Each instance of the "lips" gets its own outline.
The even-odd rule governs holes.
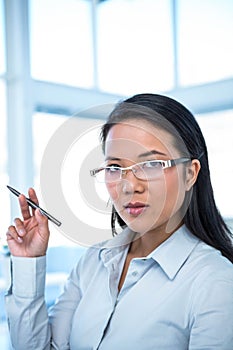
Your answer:
[[[129,203],[124,206],[128,214],[133,216],[137,216],[143,213],[146,209],[147,207],[148,209],[148,205],[144,203],[139,202],[131,203],[131,202]]]

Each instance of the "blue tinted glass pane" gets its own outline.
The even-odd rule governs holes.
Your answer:
[[[188,0],[178,0],[178,32],[179,54],[179,76],[181,85],[187,85],[203,83],[228,78],[233,76],[233,42],[232,38],[233,32],[233,0]]]
[[[5,37],[4,32],[5,34],[4,25],[3,0],[0,0],[0,74],[1,74],[5,72]]]
[[[173,51],[171,21],[171,14],[170,1],[166,0],[109,0],[99,4],[97,14],[97,35],[98,57],[98,69],[99,85],[101,89],[110,92],[129,95],[128,94],[145,91],[151,92],[161,90],[170,90],[173,86]]]
[[[196,117],[203,132],[206,141],[209,154],[209,158],[212,183],[215,195],[217,205],[224,217],[228,219],[233,219],[233,208],[232,206],[233,190],[232,180],[233,176],[233,164],[232,160],[233,140],[232,136],[233,134],[233,110],[228,110],[219,112],[202,114]]]
[[[91,87],[93,83],[93,75],[92,62],[93,56],[92,51],[91,28],[91,2],[84,0],[30,0],[30,26],[31,64],[32,76],[37,79],[67,84],[75,86]]]

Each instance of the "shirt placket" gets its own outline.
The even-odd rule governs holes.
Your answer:
[[[119,302],[124,296],[134,285],[140,281],[140,280],[144,275],[150,268],[154,261],[150,258],[134,258],[136,259],[132,259],[129,265],[126,277],[123,285],[119,294],[118,293],[117,302]]]

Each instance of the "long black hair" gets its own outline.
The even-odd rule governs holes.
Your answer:
[[[191,232],[197,237],[209,245],[221,251],[222,255],[226,257],[233,263],[233,256],[232,233],[226,224],[217,208],[214,197],[210,176],[207,147],[201,130],[196,120],[191,112],[179,102],[167,96],[155,94],[138,94],[117,104],[102,128],[101,135],[102,143],[104,148],[107,135],[112,126],[128,119],[133,119],[137,118],[146,120],[153,124],[171,132],[177,143],[177,147],[181,149],[180,145],[186,145],[180,150],[192,159],[199,159],[201,164],[201,168],[196,182],[193,187],[192,192],[187,209],[184,215],[184,223]],[[115,224],[117,220],[121,227],[125,227],[126,225],[113,206],[111,223],[113,234],[116,234]]]

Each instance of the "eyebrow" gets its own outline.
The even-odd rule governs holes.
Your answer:
[[[139,158],[146,157],[152,155],[158,154],[161,155],[166,156],[166,154],[162,152],[155,150],[150,150],[150,151],[143,153],[138,156]]]
[[[105,161],[110,160],[114,160],[119,161],[122,159],[120,158],[114,157],[108,156],[110,157],[105,158]]]
[[[155,155],[156,154],[166,156],[166,154],[162,152],[155,150],[150,150],[150,151],[143,153],[138,156],[140,158],[146,157],[151,155]],[[120,161],[121,159],[122,158],[112,157],[110,156],[105,159],[107,162],[107,160],[111,160]]]

